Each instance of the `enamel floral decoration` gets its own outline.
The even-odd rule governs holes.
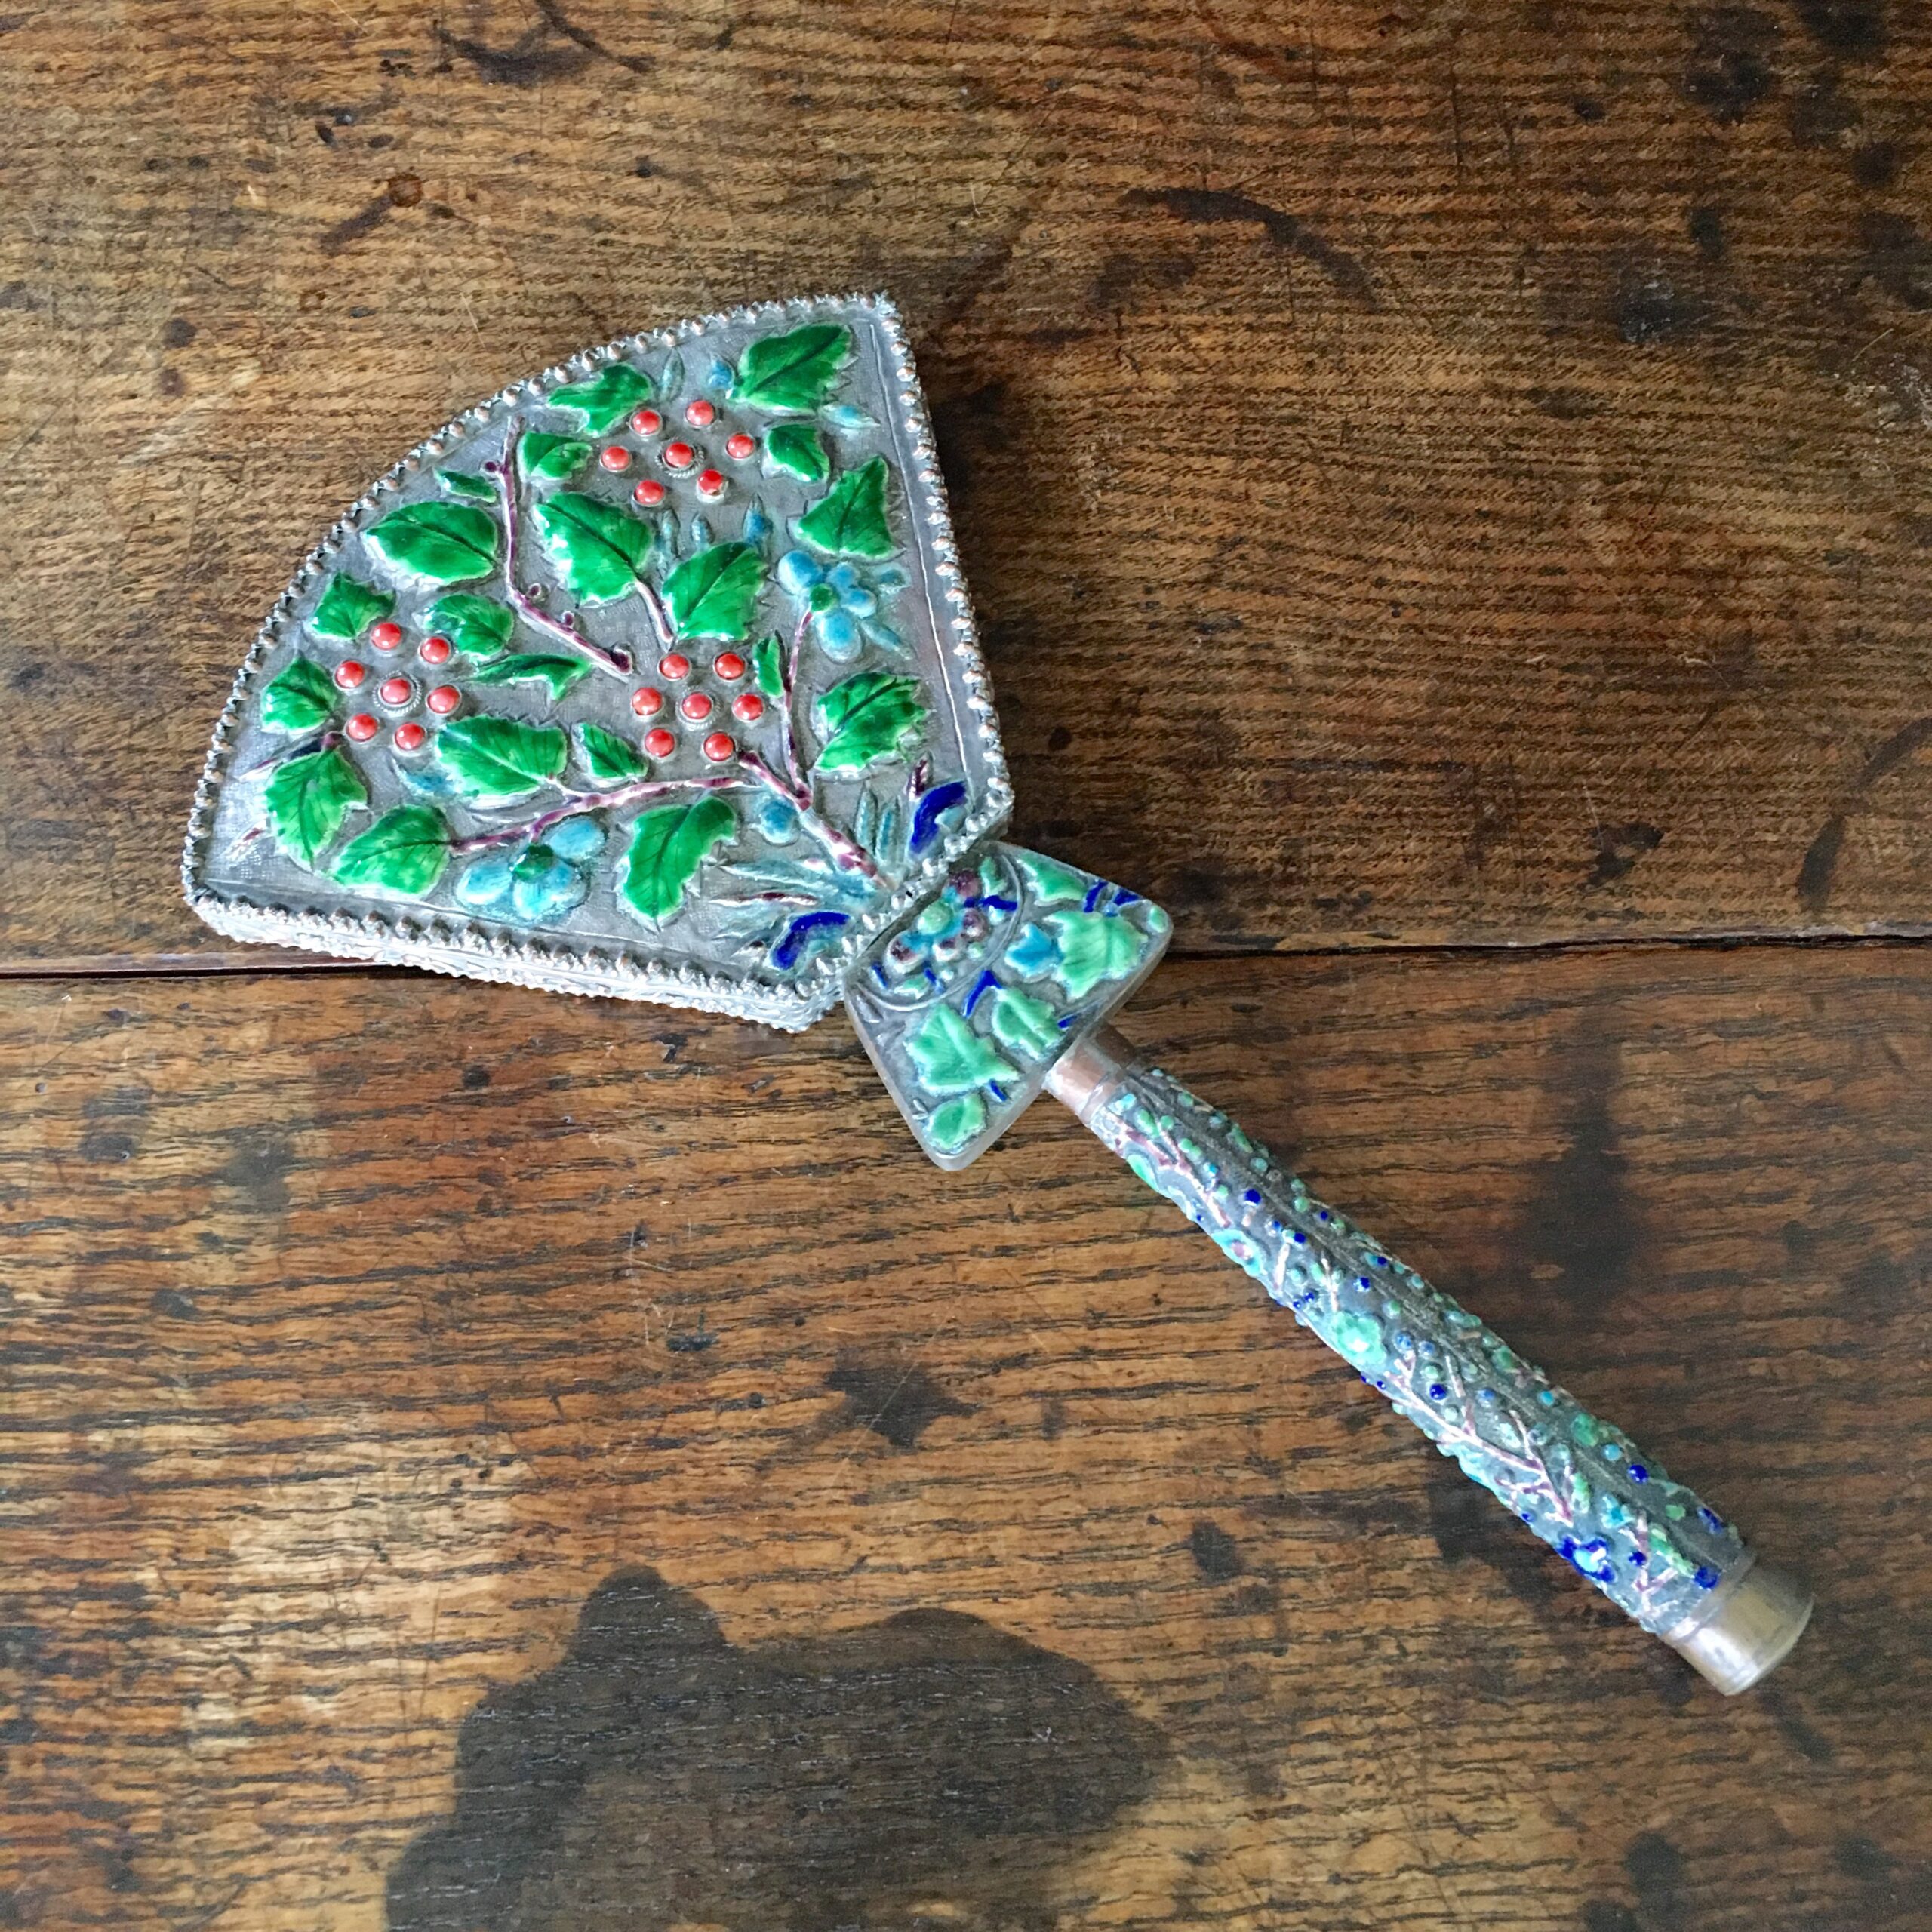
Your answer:
[[[777,304],[629,339],[504,392],[428,440],[359,501],[298,572],[250,655],[211,754],[183,864],[191,903],[230,934],[548,986],[703,1005],[797,1027],[827,1010],[858,958],[1006,814],[1010,796],[922,403],[895,312],[881,297]]]

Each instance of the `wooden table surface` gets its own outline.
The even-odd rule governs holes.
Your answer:
[[[8,0],[0,52],[0,1926],[300,1932],[1134,1927],[1798,1932],[1932,1926],[1932,15],[1916,0],[1137,4],[339,0]],[[840,1017],[798,1039],[720,1021],[250,952],[195,924],[174,869],[202,745],[252,631],[306,546],[368,479],[457,407],[591,341],[738,299],[858,285],[899,297],[931,392],[1020,795],[1015,835],[1155,895],[1176,914],[1175,952],[1124,1026],[1705,1491],[1818,1590],[1814,1629],[1764,1690],[1726,1702],[1603,1604],[1048,1105],[962,1177],[924,1163]]]

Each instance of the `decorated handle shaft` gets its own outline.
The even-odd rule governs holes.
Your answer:
[[[1757,1559],[1734,1527],[1613,1426],[1593,1415],[1469,1313],[1309,1192],[1231,1120],[1142,1060],[1110,1027],[1084,1038],[1056,1066],[1048,1085],[1144,1183],[1177,1205],[1281,1305],[1386,1395],[1395,1407],[1641,1626],[1664,1639],[1725,1693],[1749,1688],[1784,1657],[1805,1626],[1811,1599],[1792,1580]]]

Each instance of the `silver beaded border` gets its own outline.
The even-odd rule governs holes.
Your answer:
[[[937,891],[957,860],[1008,818],[1013,796],[974,613],[964,581],[924,396],[897,304],[884,292],[854,292],[740,306],[623,337],[511,385],[451,420],[405,456],[353,503],[306,558],[256,635],[217,724],[191,808],[180,869],[188,906],[213,929],[238,939],[543,989],[678,1005],[758,1020],[786,1031],[801,1031],[828,1012],[872,943]],[[917,540],[943,586],[946,611],[933,611],[940,646],[955,671],[985,777],[974,810],[884,901],[853,921],[838,943],[814,961],[806,987],[767,987],[688,964],[674,966],[628,948],[608,952],[550,946],[485,923],[435,914],[320,912],[257,903],[210,888],[202,877],[226,761],[256,675],[294,617],[298,601],[348,538],[359,531],[402,480],[445,454],[451,444],[612,361],[647,349],[672,348],[715,328],[799,322],[817,314],[858,310],[873,316],[891,354],[900,426],[911,450],[912,475],[906,496]]]

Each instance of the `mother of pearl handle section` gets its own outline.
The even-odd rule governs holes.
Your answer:
[[[1452,1299],[1429,1285],[1348,1219],[1318,1201],[1229,1118],[1140,1059],[1117,1032],[1103,1026],[1076,1043],[1049,1075],[1048,1087],[1149,1186],[1166,1198],[1451,1457],[1645,1629],[1663,1638],[1721,1691],[1734,1694],[1753,1685],[1783,1658],[1804,1629],[1812,1607],[1808,1592],[1755,1556],[1731,1524],[1615,1427],[1589,1411]]]

